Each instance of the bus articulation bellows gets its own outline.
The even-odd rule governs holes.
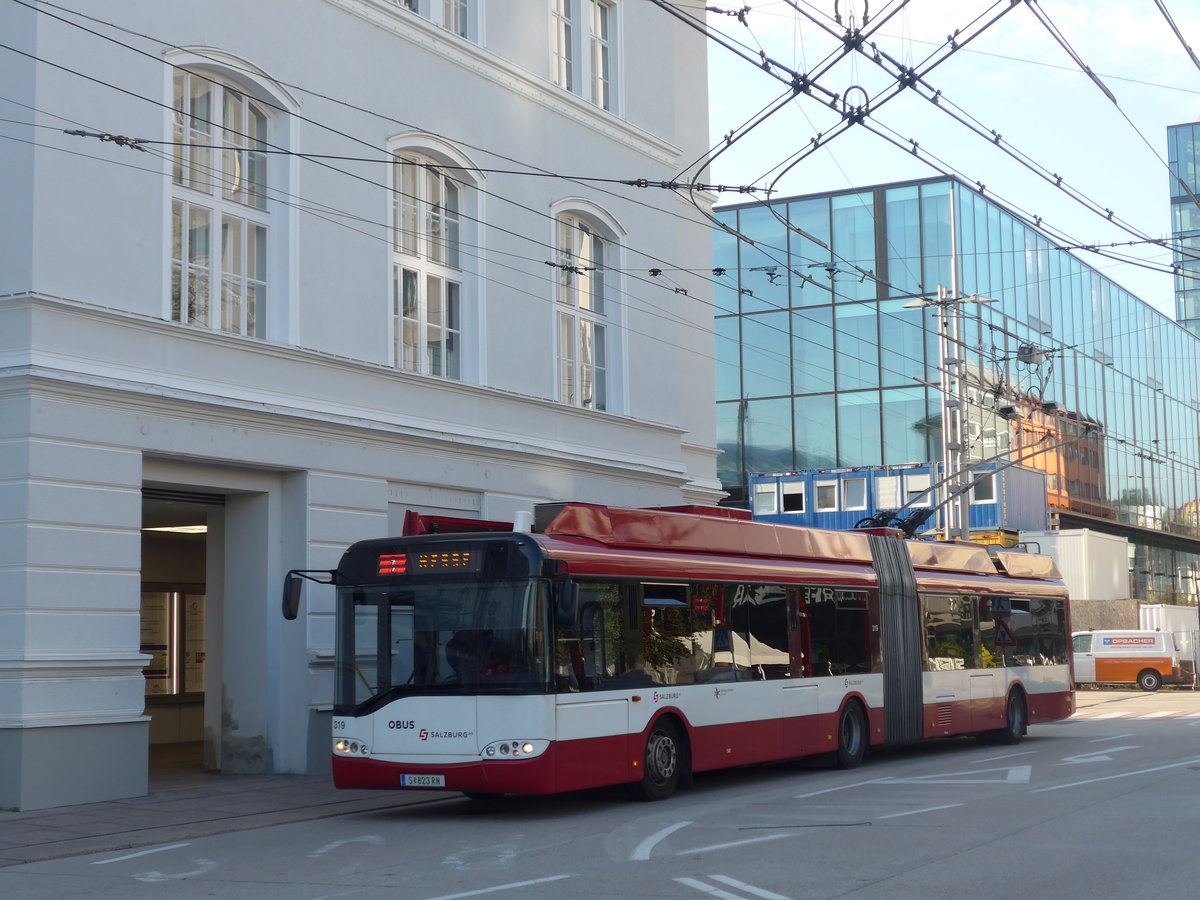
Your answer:
[[[474,797],[513,793],[544,794],[625,783],[644,799],[662,799],[703,771],[825,754],[843,768],[858,766],[869,747],[962,735],[1015,744],[1030,724],[1064,719],[1073,713],[1066,589],[1049,557],[988,550],[976,544],[905,541],[895,531],[841,532],[751,522],[723,509],[623,509],[569,502],[538,506],[531,533],[495,530],[503,525],[409,515],[405,536],[355,543],[332,572],[293,571],[284,587],[285,616],[295,618],[301,577],[333,584],[337,593],[332,771],[337,787],[460,791]]]

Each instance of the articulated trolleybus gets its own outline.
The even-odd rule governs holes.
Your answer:
[[[998,743],[1017,743],[1029,724],[1068,718],[1073,712],[1066,590],[1050,558],[967,544],[906,541],[896,531],[838,532],[741,520],[730,510],[622,509],[568,502],[538,506],[531,532],[462,531],[410,512],[405,537],[365,541],[350,546],[335,572],[295,571],[287,574],[284,615],[294,618],[302,577],[336,586],[335,706],[333,715],[333,774],[338,787],[461,791],[473,798],[513,792],[533,795],[628,783],[638,797],[666,798],[696,772],[824,754],[841,767],[857,767],[870,747],[973,734]]]

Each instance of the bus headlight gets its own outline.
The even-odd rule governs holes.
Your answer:
[[[339,738],[334,741],[333,749],[335,754],[341,756],[362,756],[369,755],[369,748],[365,743],[349,738]]]
[[[539,740],[505,740],[487,744],[481,754],[488,759],[512,759],[536,757],[545,752],[549,745],[549,741]]]

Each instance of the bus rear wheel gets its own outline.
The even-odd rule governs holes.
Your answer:
[[[1137,682],[1140,689],[1147,692],[1152,692],[1156,691],[1161,687],[1162,681],[1160,674],[1156,671],[1151,669],[1141,671],[1138,676]]]
[[[1006,705],[1006,717],[1004,727],[992,731],[984,732],[979,735],[981,742],[994,745],[1014,745],[1020,742],[1027,730],[1028,716],[1024,696],[1020,690],[1014,689],[1009,695]]]
[[[670,720],[662,719],[653,725],[647,738],[644,757],[642,779],[632,787],[636,799],[651,801],[665,800],[674,792],[679,783],[684,755],[678,729]]]
[[[833,757],[837,768],[849,769],[858,767],[864,759],[867,746],[867,732],[866,719],[862,708],[857,702],[851,701],[846,704],[839,717],[837,740],[838,745]]]

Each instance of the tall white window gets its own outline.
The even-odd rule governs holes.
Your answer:
[[[555,84],[569,91],[575,91],[574,64],[574,12],[580,0],[552,0],[551,11],[551,77]]]
[[[607,410],[608,309],[606,267],[614,248],[609,241],[598,234],[591,223],[575,215],[562,215],[557,218],[557,295],[559,398],[563,403],[598,410]]]
[[[474,40],[473,20],[474,16],[475,0],[395,0],[403,7],[464,38]]]
[[[173,137],[175,143],[172,174],[171,259],[170,298],[171,316],[175,321],[245,335],[265,337],[266,316],[269,215],[267,211],[267,148],[269,120],[265,106],[230,85],[196,74],[178,70],[174,76]]]
[[[460,245],[462,185],[437,168],[431,159],[414,153],[397,152],[394,163],[393,249],[393,348],[395,365],[405,371],[458,379],[462,377],[461,341],[462,281]]]
[[[615,109],[614,80],[616,69],[615,29],[616,23],[616,7],[612,0],[551,0],[551,80],[561,88],[588,97],[595,105],[611,111]]]
[[[612,8],[610,4],[599,0],[589,0],[591,16],[590,29],[591,53],[591,69],[590,73],[592,102],[603,109],[613,110],[612,101],[610,73],[612,58],[611,33]]]

